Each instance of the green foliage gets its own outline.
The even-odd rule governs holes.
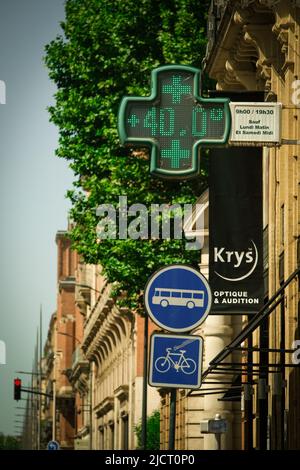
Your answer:
[[[109,281],[115,283],[117,293],[124,289],[127,293],[125,302],[132,308],[141,308],[141,293],[147,279],[152,272],[162,266],[177,262],[196,264],[199,258],[198,251],[185,251],[183,240],[107,240],[97,243],[96,228],[99,219],[96,215],[96,208],[101,204],[112,204],[118,206],[119,195],[128,195],[128,206],[134,203],[151,204],[193,203],[207,185],[206,161],[203,157],[200,177],[192,181],[180,182],[161,181],[149,175],[149,161],[134,154],[131,148],[120,146],[117,131],[117,112],[122,97],[126,95],[147,96],[150,92],[150,73],[153,68],[169,63],[189,64],[199,67],[205,51],[206,12],[210,1],[185,0],[87,0],[66,0],[66,19],[62,26],[64,37],[58,37],[46,47],[46,61],[50,76],[57,85],[56,104],[50,108],[51,120],[58,126],[60,133],[58,156],[68,160],[76,178],[73,189],[67,193],[72,202],[71,216],[75,223],[71,236],[74,246],[87,263],[102,264]]]
[[[154,411],[147,419],[147,435],[146,450],[160,450],[160,411]],[[137,436],[138,444],[138,449],[142,449],[142,428],[141,423],[135,427],[135,432]]]
[[[0,433],[0,450],[19,450],[20,448],[20,443],[18,439],[16,437],[8,435],[3,435],[5,434]]]

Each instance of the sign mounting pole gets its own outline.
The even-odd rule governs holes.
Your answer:
[[[170,393],[170,414],[169,435],[169,450],[174,450],[175,448],[175,437],[176,417],[176,397],[177,389],[172,389]]]
[[[146,450],[147,446],[147,387],[148,365],[148,314],[149,313],[145,312],[144,329],[144,347],[143,370],[143,389],[142,412],[142,427],[141,432],[142,450]]]
[[[201,385],[203,346],[203,339],[199,336],[187,334],[183,335],[179,333],[188,332],[202,324],[209,312],[211,304],[211,293],[205,277],[198,271],[187,265],[170,265],[156,271],[149,279],[145,289],[144,298],[146,309],[150,317],[158,326],[174,334],[152,333],[151,340],[149,375],[149,386],[170,388],[169,448],[169,450],[175,450],[176,410],[176,389],[181,388],[198,389]]]

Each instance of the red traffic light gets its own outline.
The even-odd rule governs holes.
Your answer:
[[[14,399],[16,400],[20,400],[21,398],[21,383],[22,385],[21,379],[17,378],[15,379],[14,380]]]

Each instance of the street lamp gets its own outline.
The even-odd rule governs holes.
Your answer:
[[[22,374],[30,375],[34,375],[39,376],[40,374],[35,372],[31,372],[19,371],[15,371],[15,373]],[[42,378],[45,378],[46,377],[43,373],[42,376]]]
[[[69,334],[70,333],[60,332],[59,331],[56,333],[64,336],[67,336],[73,339],[75,339],[75,341],[77,341],[80,345],[81,343],[81,341],[73,335]]]
[[[75,283],[75,286],[80,287],[88,288],[88,289],[92,290],[97,293],[100,294],[101,294],[101,291],[100,291],[96,289],[91,286],[87,285],[88,284]]]

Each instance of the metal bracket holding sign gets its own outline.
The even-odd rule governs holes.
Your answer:
[[[230,107],[232,122],[231,134],[229,140],[229,144],[241,146],[242,145],[253,145],[270,146],[279,145],[281,141],[281,127],[282,103],[254,102],[230,102]]]
[[[226,419],[221,419],[217,413],[217,417],[213,419],[209,419],[200,421],[200,425],[201,433],[204,434],[219,434],[226,433],[228,428],[228,423]]]
[[[151,72],[151,95],[147,97],[126,97],[122,100],[119,111],[118,122],[119,135],[122,143],[131,143],[141,146],[151,146],[150,172],[160,177],[180,179],[195,176],[200,172],[199,146],[219,145],[227,143],[230,130],[230,121],[229,100],[225,98],[211,99],[206,99],[199,96],[200,89],[201,71],[193,67],[185,66],[170,65],[157,68]]]
[[[228,422],[226,419],[222,419],[220,414],[216,414],[215,418],[213,419],[209,419],[200,421],[200,429],[202,434],[214,434],[215,436],[216,441],[217,445],[217,450],[221,450],[221,434],[227,433],[228,429]]]

